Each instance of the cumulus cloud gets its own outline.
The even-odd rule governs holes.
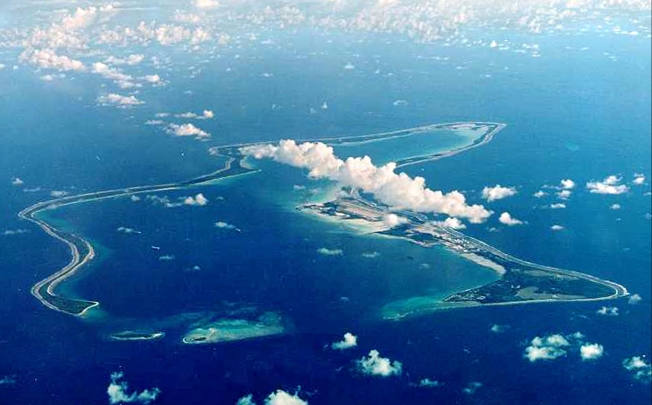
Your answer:
[[[438,225],[456,230],[459,230],[466,229],[466,225],[460,220],[458,218],[450,217],[442,221],[437,222]]]
[[[634,180],[631,182],[635,185],[644,185],[646,180],[646,178],[644,174],[638,174],[638,173],[634,175]]]
[[[563,189],[563,190],[557,192],[556,195],[559,199],[565,200],[569,199],[573,192],[567,189]]]
[[[484,187],[482,191],[482,198],[490,202],[510,197],[516,195],[517,191],[515,187],[504,187],[500,185],[497,185],[492,187]]]
[[[249,395],[242,397],[237,401],[236,405],[255,405],[255,403],[253,400],[253,396],[254,395],[250,394]]]
[[[147,405],[155,400],[161,392],[158,388],[147,389],[140,392],[134,392],[129,395],[128,384],[122,380],[125,374],[121,372],[116,372],[111,374],[111,382],[107,389],[107,393],[109,397],[109,403],[112,404],[138,403]]]
[[[554,203],[554,204],[549,205],[550,209],[564,209],[566,208],[566,204],[562,203]]]
[[[390,214],[386,214],[383,218],[383,222],[386,226],[391,227],[395,227],[404,223],[408,222],[408,220],[393,213],[388,213]]]
[[[209,200],[201,193],[200,193],[193,197],[191,196],[184,198],[183,203],[184,205],[195,206],[204,206],[208,204]]]
[[[17,177],[15,177],[11,179],[11,184],[14,186],[20,186],[24,184],[24,181],[21,179]]]
[[[54,190],[50,192],[50,195],[55,198],[59,198],[64,197],[69,194],[68,193],[68,192],[60,190]]]
[[[166,84],[161,78],[158,74],[153,74],[149,75],[145,75],[143,78],[146,82],[152,84],[156,86],[161,86]]]
[[[280,389],[275,392],[270,394],[265,401],[265,405],[308,405],[308,402],[300,398],[297,393],[292,395]]]
[[[638,294],[632,294],[628,299],[628,304],[633,305],[638,304],[642,299],[642,297]]]
[[[331,249],[324,247],[317,249],[317,252],[322,255],[327,256],[343,256],[343,250],[341,249]]]
[[[180,125],[174,124],[169,124],[166,130],[168,134],[181,137],[189,136],[193,136],[198,139],[205,138],[209,138],[210,134],[198,128],[190,123]]]
[[[20,61],[27,62],[33,64],[42,69],[53,69],[61,71],[84,71],[87,69],[83,62],[71,58],[63,55],[58,55],[53,49],[35,49],[29,48],[20,54]]]
[[[206,9],[215,8],[219,7],[220,3],[218,1],[214,0],[194,0],[193,3],[194,6],[201,9]]]
[[[510,213],[506,212],[503,212],[500,216],[498,221],[507,226],[513,226],[522,225],[525,223],[522,221],[512,217]]]
[[[534,362],[542,360],[553,360],[566,355],[566,348],[570,346],[569,342],[563,335],[557,334],[542,337],[535,337],[531,342],[530,346],[526,347],[524,355],[530,362]]]
[[[542,337],[536,337],[532,340],[530,345],[525,349],[524,357],[531,362],[535,362],[543,360],[554,360],[558,358],[566,356],[569,351],[577,352],[581,360],[586,361],[596,360],[603,356],[604,352],[604,347],[597,343],[589,343],[584,341],[585,336],[579,332],[568,335],[555,334]]]
[[[380,201],[396,209],[409,209],[414,211],[441,214],[467,219],[473,223],[484,222],[492,213],[480,205],[468,205],[463,194],[457,191],[446,193],[425,188],[425,180],[421,177],[412,178],[404,173],[395,173],[396,163],[389,163],[380,167],[375,166],[368,156],[361,158],[350,157],[345,162],[335,156],[332,148],[322,143],[307,142],[299,144],[291,140],[283,140],[277,145],[258,145],[241,148],[242,153],[258,159],[270,158],[278,162],[309,170],[309,176],[313,178],[327,178],[338,182],[343,186],[355,187],[372,194]]]
[[[564,179],[560,181],[560,187],[563,189],[570,190],[574,188],[575,188],[576,185],[574,181],[569,179]]]
[[[618,316],[619,314],[619,308],[617,307],[610,307],[604,306],[600,308],[600,309],[596,311],[597,314],[605,316]]]
[[[121,227],[116,228],[117,232],[128,234],[139,234],[143,233],[133,228],[121,226]]]
[[[140,63],[144,60],[144,55],[140,54],[131,54],[124,58],[119,58],[112,56],[105,59],[105,63],[113,65],[127,65],[132,66],[136,65]]]
[[[364,252],[362,253],[362,257],[370,259],[372,259],[376,258],[380,256],[380,253],[375,251],[371,252]]]
[[[439,387],[443,385],[440,381],[434,380],[428,378],[424,378],[419,381],[418,385],[419,387],[428,388],[434,388]]]
[[[505,326],[497,324],[495,324],[491,326],[490,331],[494,333],[502,333],[508,328]]]
[[[131,76],[123,73],[119,71],[119,70],[101,62],[97,62],[92,65],[91,72],[97,74],[106,79],[113,80],[120,87],[124,89],[130,88],[138,86],[133,82],[134,78]]]
[[[144,102],[138,99],[134,95],[128,96],[124,96],[119,94],[113,93],[108,93],[110,94],[99,96],[97,101],[100,105],[109,106],[116,106],[124,108],[140,105],[144,104]]]
[[[595,343],[587,343],[580,346],[580,353],[581,359],[585,361],[596,360],[603,356],[604,351],[604,347],[602,345]]]
[[[219,229],[230,230],[234,230],[238,232],[241,232],[241,229],[240,229],[234,225],[223,221],[219,221],[215,223],[215,227]]]
[[[475,381],[468,383],[466,387],[462,390],[462,392],[468,395],[474,395],[477,391],[477,390],[483,386],[483,384],[479,382]]]
[[[611,210],[619,210],[623,207],[619,204],[612,204],[610,207]]]
[[[342,340],[331,344],[331,348],[335,350],[344,350],[352,348],[357,346],[357,336],[354,335],[348,332],[346,333],[345,333]]]
[[[629,358],[625,359],[622,364],[625,369],[631,372],[634,378],[641,381],[646,383],[650,383],[652,379],[652,367],[648,361],[646,361],[645,356],[636,356]]]
[[[556,231],[560,231],[564,229],[566,229],[562,226],[557,224],[551,226],[551,230]]]
[[[398,361],[392,361],[387,358],[380,357],[380,353],[376,350],[371,350],[367,357],[360,358],[357,362],[357,369],[363,374],[371,376],[390,377],[388,376],[400,375],[402,372],[402,363]]]
[[[9,236],[20,235],[24,234],[29,233],[29,230],[25,229],[7,229],[1,234],[4,236]]]
[[[200,114],[189,112],[174,115],[179,118],[192,119],[198,119],[202,120],[215,118],[214,117],[214,112],[211,110],[202,110],[204,111]]]
[[[541,198],[548,195],[549,194],[542,190],[539,190],[533,194],[533,197],[537,198]]]
[[[590,193],[599,194],[603,194],[616,195],[625,193],[629,191],[629,186],[622,184],[621,185],[622,177],[611,175],[600,181],[595,181],[587,182],[586,186]]]

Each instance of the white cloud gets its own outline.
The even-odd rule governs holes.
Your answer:
[[[169,124],[166,130],[167,133],[172,135],[181,137],[190,136],[194,136],[199,139],[204,138],[210,137],[210,134],[198,128],[190,123],[180,125],[174,124]]]
[[[510,213],[506,212],[503,212],[500,216],[498,221],[505,225],[510,226],[522,225],[524,222],[515,218],[512,217]]]
[[[462,392],[468,395],[474,395],[478,389],[482,387],[483,385],[482,383],[475,381],[468,383],[466,387],[462,390]]]
[[[623,207],[619,204],[612,204],[610,207],[611,210],[619,210]]]
[[[364,252],[362,253],[362,257],[370,259],[376,258],[380,256],[380,253],[375,251],[371,252]]]
[[[506,327],[502,325],[496,324],[494,324],[490,329],[491,332],[498,333],[502,333],[505,331]]]
[[[441,383],[441,382],[427,378],[424,378],[419,381],[418,385],[419,387],[428,388],[434,388],[439,387],[444,384]]]
[[[386,377],[396,375],[400,375],[402,372],[402,363],[398,361],[392,361],[387,358],[380,357],[380,353],[376,350],[371,350],[367,357],[360,358],[357,362],[358,371],[366,375]]]
[[[160,76],[157,74],[154,74],[150,75],[145,75],[143,78],[145,81],[151,84],[158,85],[163,85],[164,83]]]
[[[68,192],[60,190],[54,190],[50,192],[50,195],[55,198],[60,198],[65,196],[68,195]]]
[[[625,193],[629,191],[629,187],[627,185],[621,184],[622,178],[614,175],[610,175],[602,181],[595,181],[587,182],[586,186],[590,193],[599,194],[603,194],[616,195]]]
[[[549,206],[552,209],[564,209],[566,208],[566,204],[564,203],[554,203]]]
[[[194,6],[201,9],[206,9],[215,8],[219,7],[220,3],[218,1],[214,0],[194,0],[193,3]]]
[[[569,199],[572,194],[572,191],[565,189],[556,193],[556,196],[560,199],[565,200]]]
[[[438,225],[456,230],[459,230],[466,229],[466,225],[460,220],[458,218],[450,217],[444,220],[437,223]]]
[[[396,164],[392,162],[380,167],[375,166],[369,157],[357,158],[352,157],[344,161],[335,156],[332,148],[322,143],[313,143],[309,142],[298,144],[291,140],[283,140],[277,145],[259,145],[242,148],[242,152],[258,159],[271,158],[276,161],[309,170],[309,176],[313,178],[327,178],[338,182],[342,185],[359,188],[363,191],[372,194],[380,201],[396,209],[409,209],[419,212],[439,213],[461,218],[467,218],[470,222],[477,223],[482,222],[492,214],[481,205],[468,205],[463,194],[455,190],[445,194],[440,191],[434,191],[425,187],[425,179],[418,177],[412,178],[404,173],[395,174]]]
[[[562,226],[557,224],[551,226],[551,230],[556,231],[560,231],[564,229],[566,229]]]
[[[242,397],[237,401],[236,405],[256,405],[254,401],[253,400],[253,396],[254,395],[250,394],[249,395]]]
[[[121,227],[116,228],[117,232],[128,234],[139,234],[143,233],[133,228],[121,226]]]
[[[628,304],[633,305],[638,304],[642,299],[642,297],[638,294],[632,294],[628,299]]]
[[[635,357],[628,358],[623,361],[623,367],[627,370],[633,373],[634,378],[643,382],[648,383],[652,380],[652,367],[649,362],[645,361],[645,356],[633,356]]]
[[[117,58],[113,56],[109,56],[105,61],[105,63],[113,65],[127,65],[132,66],[136,65],[140,63],[144,60],[144,55],[140,54],[131,54],[124,58]]]
[[[210,119],[214,118],[214,112],[210,110],[204,110],[201,115],[196,113],[190,112],[183,113],[179,114],[175,114],[175,117],[189,119]]]
[[[20,60],[26,62],[33,64],[42,69],[53,69],[61,71],[85,71],[86,67],[81,61],[73,59],[63,55],[58,55],[53,49],[37,49],[27,48],[20,56]]]
[[[19,186],[24,185],[24,181],[21,179],[17,177],[15,177],[11,179],[11,184],[14,186]]]
[[[327,256],[343,256],[343,250],[341,249],[331,249],[323,247],[318,249],[317,248],[317,252],[322,255]]]
[[[631,182],[635,185],[644,185],[646,180],[646,179],[645,175],[636,173],[634,176],[634,180]]]
[[[97,100],[99,104],[106,106],[112,105],[124,108],[144,104],[144,102],[138,99],[134,96],[125,96],[118,94],[114,93],[110,93],[110,94],[99,96]]]
[[[568,340],[562,335],[556,334],[543,337],[535,337],[531,342],[530,346],[526,347],[524,355],[530,362],[535,362],[541,360],[553,360],[566,355],[566,348],[571,345]]]
[[[193,197],[189,196],[185,198],[184,197],[183,204],[191,206],[204,206],[208,204],[209,200],[201,193],[200,193]]]
[[[601,345],[596,343],[590,344],[592,343],[585,343],[580,348],[580,355],[583,361],[596,360],[603,356],[604,351],[604,347]]]
[[[219,221],[215,223],[215,227],[219,229],[230,230],[234,230],[238,232],[241,232],[241,229],[240,229],[234,225],[223,221]]]
[[[394,227],[405,223],[409,221],[406,218],[399,216],[393,213],[390,213],[383,216],[383,222],[386,226],[390,227]]]
[[[575,188],[576,185],[574,181],[569,179],[564,179],[560,181],[560,187],[563,189],[569,190]]]
[[[107,79],[112,80],[118,84],[122,88],[130,88],[136,86],[133,82],[134,78],[121,72],[117,69],[109,66],[101,62],[97,62],[92,65],[91,72],[99,75]]]
[[[541,198],[548,195],[549,194],[543,191],[544,190],[539,190],[533,194],[533,197],[537,198]]]
[[[157,388],[153,388],[149,390],[144,390],[141,392],[134,392],[129,395],[128,384],[122,380],[125,375],[121,372],[116,372],[111,374],[111,382],[107,389],[107,393],[109,397],[109,403],[112,404],[138,403],[143,404],[149,404],[157,398],[161,391]]]
[[[354,70],[356,66],[351,63],[347,63],[344,67],[345,70]]]
[[[604,306],[595,312],[598,313],[596,314],[607,316],[618,316],[619,314],[619,308],[617,307],[610,307]]]
[[[515,187],[504,187],[500,185],[497,185],[493,187],[484,187],[482,191],[482,198],[490,202],[502,199],[516,195],[517,191]]]
[[[292,395],[282,390],[278,390],[267,397],[265,401],[265,405],[308,405],[308,402],[302,399],[296,394]]]
[[[345,333],[342,340],[331,344],[331,348],[335,350],[344,350],[352,348],[357,346],[357,336],[347,332],[348,333]]]
[[[5,236],[9,236],[25,234],[30,232],[29,230],[25,229],[8,229],[4,231],[3,231],[2,235]]]

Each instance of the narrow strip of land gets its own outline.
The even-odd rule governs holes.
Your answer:
[[[132,187],[89,193],[40,202],[24,209],[17,215],[21,218],[35,223],[49,235],[67,245],[71,255],[71,259],[69,263],[58,271],[35,284],[31,290],[32,295],[47,307],[54,310],[77,316],[83,316],[92,308],[98,306],[100,302],[59,295],[56,290],[60,284],[74,276],[95,257],[95,251],[91,243],[86,239],[70,231],[57,228],[38,215],[44,211],[53,210],[66,206],[146,193],[154,193],[181,189],[199,185],[223,178],[235,176],[255,171],[241,165],[241,160],[230,158],[225,161],[224,167],[212,173],[189,180],[173,183]]]

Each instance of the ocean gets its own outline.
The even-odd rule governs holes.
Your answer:
[[[618,174],[628,183],[636,172],[650,177],[650,39],[592,34],[538,36],[539,56],[463,45],[419,44],[395,36],[338,34],[307,30],[299,33],[261,32],[286,46],[255,46],[227,49],[212,59],[199,55],[186,63],[204,69],[196,78],[189,78],[187,66],[174,66],[170,85],[142,91],[155,102],[125,110],[96,107],[95,79],[82,76],[46,83],[28,69],[0,70],[0,127],[0,192],[3,196],[0,230],[27,229],[27,233],[1,236],[0,376],[15,376],[15,383],[0,385],[0,404],[106,404],[111,372],[123,371],[131,389],[161,388],[156,404],[232,404],[251,392],[259,404],[273,390],[296,391],[311,404],[559,404],[649,404],[650,388],[621,366],[624,358],[650,354],[650,208],[649,183],[617,196],[590,194],[584,183]],[[192,189],[156,194],[172,203],[201,192],[209,201],[207,206],[166,208],[164,202],[142,195],[139,202],[126,198],[67,207],[50,214],[98,244],[98,258],[69,289],[80,297],[100,300],[102,311],[84,321],[46,309],[28,293],[32,285],[69,261],[66,247],[15,216],[24,207],[48,198],[52,189],[74,193],[186,179],[215,170],[220,161],[206,152],[209,146],[282,139],[307,139],[375,133],[455,121],[490,121],[508,124],[489,144],[440,161],[405,167],[404,172],[424,177],[432,189],[463,191],[470,202],[483,203],[496,213],[485,225],[471,225],[464,231],[510,254],[529,261],[580,271],[617,282],[644,298],[635,306],[624,300],[601,303],[561,303],[452,310],[396,321],[383,321],[376,316],[384,304],[398,299],[439,294],[492,280],[492,272],[440,249],[425,249],[404,241],[365,235],[358,230],[296,211],[296,206],[330,190],[328,182],[308,180],[304,171],[268,162],[255,162],[264,171]],[[213,345],[182,345],[179,339],[193,322],[225,316],[255,317],[270,311],[282,315],[287,334]],[[577,333],[605,347],[604,357],[590,363],[574,352],[553,361],[530,363],[522,354],[534,336]],[[178,113],[214,109],[217,119],[196,124],[213,135],[208,142],[170,137],[160,127],[143,125],[161,112]],[[402,376],[384,378],[361,376],[353,363],[373,349],[403,364]],[[142,342],[112,342],[106,335],[132,328],[167,329],[165,339]],[[497,184],[517,187],[518,195],[491,203],[481,200],[481,188]],[[568,178],[579,184],[563,209],[544,208],[558,201],[551,187]],[[347,331],[358,336],[358,347],[340,352],[328,348]],[[487,31],[487,39],[509,39],[513,50],[533,39],[499,31]],[[495,219],[505,210],[528,223],[506,228]],[[603,305],[618,306],[620,315],[611,317],[595,313]],[[424,377],[442,383],[436,388],[415,387]],[[18,188],[9,182],[17,176],[26,183]],[[542,189],[551,195],[538,199],[531,195]],[[123,226],[143,233],[117,232]],[[489,330],[496,324],[504,327],[500,334]],[[565,227],[556,233],[549,228],[556,224]],[[318,254],[320,247],[334,254]]]

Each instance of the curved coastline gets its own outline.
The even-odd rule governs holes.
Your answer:
[[[37,217],[40,212],[56,209],[65,206],[127,196],[187,188],[258,171],[243,165],[246,158],[240,151],[241,147],[264,144],[270,142],[255,142],[209,148],[210,154],[227,157],[223,168],[211,173],[188,180],[178,182],[132,187],[81,194],[37,203],[21,211],[18,216],[35,224],[49,235],[67,245],[71,255],[71,261],[58,271],[38,282],[31,289],[32,295],[48,308],[71,315],[83,317],[92,309],[101,305],[96,301],[67,297],[57,294],[57,287],[76,274],[95,257],[95,251],[91,243],[79,235],[56,228],[45,220]],[[446,297],[436,309],[478,306],[569,301],[593,301],[617,298],[628,295],[627,289],[621,285],[582,273],[538,265],[512,257],[480,241],[448,228],[436,227],[437,234],[425,232],[416,237],[412,231],[404,233],[400,230],[375,233],[380,235],[404,239],[428,247],[434,244],[442,244],[461,255],[480,252],[483,258],[489,257],[495,262],[514,264],[564,277],[573,277],[612,289],[613,293],[605,296],[576,299],[530,299],[522,301],[498,302],[480,302],[472,300],[488,287],[505,279],[504,273],[496,282],[462,291]],[[397,168],[450,157],[489,143],[498,132],[504,128],[506,124],[489,122],[454,122],[452,123],[436,124],[390,132],[360,136],[325,138],[314,140],[334,145],[355,142],[370,142],[412,135],[437,129],[473,129],[479,127],[487,131],[471,144],[450,150],[422,156],[410,157],[396,161]],[[421,220],[417,215],[412,214],[411,226],[419,227]],[[385,319],[397,319],[412,315],[412,311],[405,311],[397,316]],[[473,247],[472,251],[464,251],[467,246]],[[357,198],[357,202],[370,203]],[[434,308],[430,307],[423,310],[428,312]],[[425,233],[430,240],[424,241]],[[325,203],[315,210],[321,210]]]
[[[93,260],[95,256],[95,251],[92,244],[81,236],[56,228],[43,219],[38,218],[38,214],[44,211],[51,210],[70,205],[141,194],[180,189],[199,185],[223,178],[236,176],[257,171],[241,165],[241,160],[234,165],[236,159],[228,158],[224,167],[214,172],[193,179],[175,183],[132,187],[89,193],[40,202],[24,209],[18,214],[19,218],[30,221],[40,227],[44,232],[67,245],[71,255],[71,259],[69,263],[58,271],[36,283],[31,289],[31,294],[47,307],[51,309],[71,315],[83,317],[93,308],[97,307],[100,303],[96,301],[67,297],[57,294],[56,290],[58,285],[77,274],[81,268]]]

